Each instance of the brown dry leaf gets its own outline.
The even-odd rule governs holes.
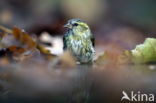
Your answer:
[[[24,48],[13,45],[14,46],[11,46],[2,50],[1,51],[2,55],[1,53],[1,57],[5,57],[4,58],[7,57],[11,59],[12,60],[23,60],[26,58],[23,58],[24,54],[26,51],[26,49]],[[3,60],[0,62],[4,62],[5,65],[6,60],[5,59],[1,59]],[[8,60],[8,59],[7,58],[7,60]]]
[[[132,55],[130,51],[126,50],[118,57],[118,64],[127,64],[132,63],[131,56],[132,58]]]
[[[105,51],[103,54],[99,55],[99,56],[95,61],[96,64],[99,65],[104,64],[106,59]]]
[[[60,55],[57,59],[54,59],[56,60],[51,62],[52,67],[57,66],[59,66],[61,68],[72,68],[76,66],[76,61],[74,57],[73,57],[69,51],[65,51],[64,54]]]
[[[75,67],[76,65],[76,61],[74,57],[73,57],[69,51],[66,51],[61,57],[60,55],[60,59],[62,62],[62,66],[65,67]]]
[[[0,29],[4,31],[5,33],[12,34],[15,38],[16,39],[22,44],[26,46],[28,48],[25,48],[30,50],[31,48],[31,50],[35,48],[36,48],[37,43],[31,38],[29,34],[20,29],[16,27],[15,27],[11,30],[2,26],[0,26]]]
[[[27,46],[27,49],[32,49],[36,48],[37,43],[28,35],[30,34],[28,34],[25,32],[24,32],[18,28],[14,27],[16,28],[13,28],[13,31],[12,29],[14,37],[18,40],[23,44]]]
[[[16,27],[15,26],[12,30],[4,27],[2,26],[0,26],[0,29],[3,31],[8,34],[12,34],[16,40],[17,39],[23,46],[21,47],[26,50],[23,51],[30,51],[30,55],[31,53],[32,52],[36,50],[36,47],[40,52],[42,54],[47,58],[49,59],[53,59],[53,57],[56,57],[50,53],[44,46],[40,45],[35,41],[34,41],[30,35],[22,30]],[[18,48],[13,47],[9,49],[14,50],[11,52],[15,52]],[[23,50],[20,49],[20,51],[18,49],[17,53],[18,53]]]
[[[10,52],[7,53],[10,53],[13,59],[13,60],[22,61],[26,59],[26,56],[23,54],[27,51],[25,50],[27,49],[15,46],[11,46],[6,49]],[[29,56],[31,56],[30,53]]]
[[[120,54],[108,51],[105,51],[105,53],[99,56],[95,62],[97,65],[112,64],[118,64],[116,65],[124,64],[128,64],[132,63],[131,57],[133,56],[131,55],[130,51],[126,50],[127,51],[124,51]]]
[[[97,57],[96,61],[95,59],[95,63],[98,67],[100,65],[101,66],[105,65],[110,66],[108,65],[113,66],[115,66],[121,63],[119,62],[121,61],[119,61],[124,52],[125,51],[123,47],[119,45],[115,42],[108,42],[110,43],[106,43],[108,44],[104,46],[104,50],[105,50],[103,54]]]
[[[95,61],[96,64],[98,65],[111,64],[109,63],[113,64],[116,64],[118,60],[119,54],[114,52],[109,51],[105,51],[104,54],[100,55]]]
[[[9,52],[11,52],[15,54],[21,54],[27,51],[26,50],[26,49],[19,47],[15,46],[11,46],[7,48]]]

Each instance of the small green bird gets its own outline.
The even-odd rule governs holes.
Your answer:
[[[83,21],[79,19],[73,19],[69,20],[67,24],[64,27],[68,28],[67,31],[63,37],[63,41],[64,45],[63,49],[65,50],[69,50],[77,60],[78,62],[83,63],[91,63],[93,62],[94,54],[95,56],[94,43],[94,39],[93,35],[90,30],[89,26]]]

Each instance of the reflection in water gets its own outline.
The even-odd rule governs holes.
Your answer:
[[[44,102],[53,103],[53,102],[58,103],[96,103],[94,102],[103,103],[105,102],[110,103],[121,103],[122,91],[126,91],[126,93],[130,93],[132,91],[136,91],[136,92],[140,91],[142,93],[155,93],[155,82],[156,84],[155,75],[155,65],[139,65],[135,66],[129,65],[124,65],[116,67],[113,66],[109,68],[103,67],[103,69],[99,69],[89,65],[79,65],[74,69],[67,70],[57,69],[53,70],[49,72],[45,67],[44,69],[38,68],[30,68],[32,69],[26,68],[19,69],[11,68],[16,70],[16,72],[11,72],[10,69],[5,68],[1,68],[0,92],[0,102],[10,103],[22,103],[20,102],[28,103],[26,102],[35,103],[40,103]],[[16,102],[10,102],[14,100]]]

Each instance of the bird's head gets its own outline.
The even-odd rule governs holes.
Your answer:
[[[79,19],[72,19],[68,21],[67,24],[64,25],[64,27],[68,28],[68,29],[73,31],[74,32],[80,33],[84,32],[88,30],[90,30],[88,25],[83,21]]]

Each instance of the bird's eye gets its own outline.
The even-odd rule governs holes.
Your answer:
[[[78,26],[78,24],[76,23],[74,23],[73,26]]]

